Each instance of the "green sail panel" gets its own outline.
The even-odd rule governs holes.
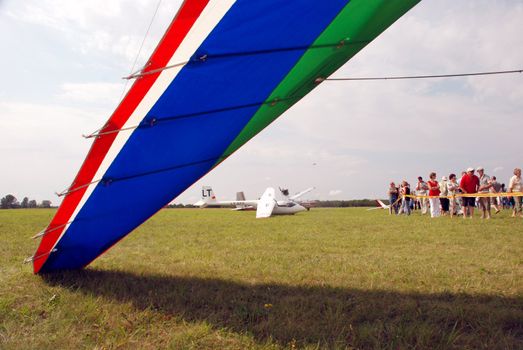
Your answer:
[[[320,83],[322,78],[326,78],[332,74],[420,1],[421,0],[352,0],[346,6],[310,47],[285,78],[273,92],[223,154],[223,158],[228,157],[244,144],[275,120],[279,116],[306,95]]]

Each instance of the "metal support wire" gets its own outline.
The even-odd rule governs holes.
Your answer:
[[[481,76],[523,73],[523,69],[517,69],[515,70],[492,71],[465,73],[426,75],[398,76],[378,77],[362,77],[328,78],[319,76],[314,79],[314,84],[319,84],[325,81],[365,81],[388,80],[428,79],[461,77],[474,76]],[[293,50],[304,49],[301,47],[294,48],[265,50],[241,53],[235,53],[211,55],[204,55],[198,58],[201,61],[205,61],[209,58],[219,58],[231,56],[248,55],[260,54]],[[250,105],[240,106],[187,114],[182,116],[165,118],[159,119],[158,121],[178,119],[194,116],[215,113],[221,111],[250,107],[255,104]],[[136,125],[125,128],[103,132],[100,132],[103,128],[88,135],[81,135],[86,139],[119,132],[120,131],[133,130],[141,126]],[[132,79],[151,74],[182,65],[186,64],[190,61],[188,61],[141,73],[131,75],[123,79]],[[341,48],[346,44],[342,40],[339,44],[319,45],[313,48],[319,48],[332,47]],[[267,102],[259,103],[260,105],[265,104],[273,105],[278,101]]]
[[[125,128],[112,130],[101,132],[102,128],[97,131],[89,135],[82,135],[83,137],[87,139],[92,138],[96,138],[100,136],[116,133],[121,132],[119,131],[133,130],[139,127],[139,125],[134,125],[136,126],[132,126]]]
[[[158,2],[154,13],[149,24],[143,39],[137,54],[135,58],[135,60],[131,69],[131,75],[133,75],[132,71],[133,72],[137,63],[142,50],[150,31],[153,23],[155,19],[161,5],[162,1],[163,0],[159,0]],[[151,63],[146,63],[142,69],[139,71],[141,71],[146,68],[145,67],[149,65]]]
[[[96,180],[86,184],[73,188],[72,189],[73,185],[67,189],[59,193],[57,192],[54,193],[59,197],[61,197],[77,191],[84,188],[96,183],[102,180]]]
[[[46,253],[43,253],[37,256],[34,255],[29,257],[25,259],[24,258],[24,263],[28,263],[33,262],[39,259],[49,255],[57,251],[57,249],[56,248]]]
[[[184,61],[186,62],[175,63],[177,64],[168,65],[168,66],[156,69],[152,69],[152,70],[144,72],[144,71],[146,67],[145,67],[140,70],[125,77],[122,77],[122,79],[129,80],[139,78],[147,75],[151,75],[169,69],[177,67],[186,65],[190,61]]]
[[[153,118],[146,120],[142,121],[140,124],[124,128],[118,129],[95,133],[90,135],[87,135],[86,138],[98,137],[115,133],[122,131],[133,130],[142,127],[149,127],[157,125],[157,124],[176,120],[202,116],[224,112],[248,108],[265,105],[275,106],[277,103],[292,99],[289,97],[287,98],[277,98],[273,100],[261,102],[255,102],[241,105],[226,107],[218,108],[210,110],[197,112],[164,117],[160,118]]]
[[[476,76],[497,75],[506,74],[523,73],[523,69],[518,69],[516,70],[490,71],[483,72],[463,73],[450,74],[430,75],[424,75],[402,76],[376,77],[356,77],[352,78],[348,77],[344,78],[325,78],[317,82],[326,81],[361,81],[384,80],[396,80],[419,79],[446,78],[459,77]]]
[[[128,180],[136,178],[174,170],[192,166],[206,163],[211,162],[220,162],[226,158],[226,156],[218,156],[207,159],[188,163],[176,165],[160,169],[153,170],[142,173],[131,175],[115,178],[105,178],[99,179],[73,189],[70,191],[62,193],[61,195],[67,195],[78,190],[89,186],[96,183],[101,183],[105,186],[109,186],[116,182]],[[46,234],[51,231],[60,228],[56,227],[47,232],[43,234],[40,233],[35,236],[35,238]],[[62,225],[62,227],[68,224],[73,223],[71,222]]]
[[[211,59],[219,59],[233,57],[237,57],[269,54],[276,53],[307,50],[312,49],[335,48],[340,49],[348,45],[367,44],[371,41],[368,40],[356,41],[351,42],[349,39],[345,39],[333,44],[323,44],[308,46],[299,46],[283,48],[261,49],[252,51],[236,52],[232,52],[212,54],[200,54],[199,56],[187,61],[174,64],[144,72],[141,70],[135,73],[134,73],[122,78],[127,80],[139,78],[148,75],[161,72],[173,68],[185,65],[194,62],[205,62]]]
[[[45,236],[46,235],[51,232],[55,231],[68,225],[72,223],[72,221],[55,227],[51,229],[47,229],[47,228],[41,231],[32,237],[32,239],[34,239]]]

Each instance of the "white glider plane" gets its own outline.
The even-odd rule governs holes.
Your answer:
[[[285,198],[284,200],[276,200],[276,190],[271,187],[267,188],[259,200],[245,200],[244,192],[237,192],[237,200],[233,201],[218,201],[211,187],[209,186],[203,186],[202,189],[202,199],[193,205],[197,206],[201,208],[233,205],[236,207],[232,210],[256,210],[256,218],[266,218],[275,215],[292,215],[299,212],[308,210],[307,208],[299,204],[296,200],[300,197],[314,189],[314,186],[297,194],[290,197],[287,190],[280,190]]]

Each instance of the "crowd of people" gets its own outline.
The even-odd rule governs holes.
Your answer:
[[[495,215],[504,209],[512,209],[512,217],[522,216],[522,200],[523,184],[521,178],[521,168],[514,169],[513,175],[510,179],[508,187],[498,181],[496,177],[487,175],[483,167],[470,168],[462,172],[459,180],[456,174],[452,173],[448,176],[442,176],[438,183],[436,172],[429,173],[429,180],[425,181],[422,176],[418,176],[416,185],[412,188],[405,179],[398,186],[392,181],[388,191],[390,203],[389,214],[410,215],[413,210],[419,209],[423,215],[430,211],[431,218],[448,215],[452,217],[460,214],[465,218],[472,218],[476,207],[481,211],[481,218],[490,219],[494,208]],[[506,195],[495,196],[497,193]],[[509,193],[514,193],[513,197]]]

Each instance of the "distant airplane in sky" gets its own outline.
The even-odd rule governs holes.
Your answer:
[[[295,201],[300,197],[313,190],[314,187],[309,188],[299,193],[292,196],[289,196],[288,190],[284,189],[285,190],[280,189],[284,197],[284,200],[277,200],[275,194],[276,192],[274,188],[270,187],[266,189],[260,199],[254,200],[245,200],[244,192],[237,192],[237,200],[233,201],[218,201],[211,187],[209,186],[202,186],[202,199],[193,205],[203,208],[222,206],[235,206],[234,210],[252,210],[256,209],[256,218],[266,218],[275,215],[290,215],[309,209]]]

